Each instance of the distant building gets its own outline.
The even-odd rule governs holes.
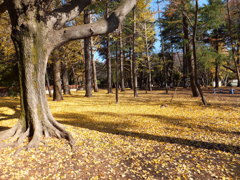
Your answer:
[[[238,80],[236,79],[232,79],[234,80],[229,80],[228,82],[228,86],[237,87],[238,85]]]

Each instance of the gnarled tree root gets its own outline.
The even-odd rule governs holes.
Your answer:
[[[43,123],[38,127],[34,128],[35,127],[29,126],[26,131],[19,122],[16,125],[11,128],[0,133],[0,139],[1,141],[11,139],[15,139],[15,141],[11,143],[7,144],[0,144],[0,148],[7,147],[16,147],[21,145],[27,137],[31,138],[31,139],[27,145],[23,147],[18,149],[15,153],[15,155],[24,149],[24,150],[28,150],[32,148],[37,148],[42,141],[42,138],[46,138],[53,137],[66,139],[69,143],[69,144],[73,149],[74,141],[74,140],[70,133],[65,130],[65,128],[51,117],[49,117],[48,120]]]

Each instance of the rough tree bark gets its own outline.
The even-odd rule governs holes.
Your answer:
[[[9,144],[9,146],[16,146],[21,144],[26,137],[32,137],[29,143],[23,148],[27,148],[37,147],[42,140],[42,137],[54,137],[67,139],[72,146],[73,144],[73,137],[65,130],[63,126],[54,119],[49,109],[46,97],[45,86],[45,76],[48,58],[52,50],[72,40],[85,38],[95,35],[105,34],[113,31],[117,28],[124,18],[136,4],[136,0],[123,0],[122,4],[109,16],[109,18],[100,20],[94,23],[64,28],[65,23],[77,17],[83,10],[86,6],[90,5],[93,1],[89,0],[74,0],[63,6],[50,12],[46,12],[47,6],[47,1],[43,0],[5,0],[4,4],[0,4],[0,10],[3,5],[7,10],[11,18],[12,30],[12,37],[15,47],[19,63],[21,114],[18,122],[12,129],[0,132],[0,141],[11,137],[15,137],[18,139],[13,144]]]

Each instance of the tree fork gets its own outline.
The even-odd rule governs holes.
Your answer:
[[[0,14],[6,10],[7,10],[10,16],[12,28],[12,37],[16,51],[17,57],[19,64],[19,70],[21,115],[17,124],[12,128],[6,131],[0,133],[0,140],[4,140],[10,138],[18,138],[14,145],[20,145],[26,137],[31,137],[30,142],[24,148],[29,149],[27,148],[37,147],[43,137],[54,137],[67,139],[71,146],[72,146],[74,142],[72,137],[64,128],[61,124],[55,121],[49,109],[46,97],[45,86],[45,77],[48,58],[52,50],[70,41],[113,32],[119,25],[136,4],[137,0],[123,0],[121,5],[108,17],[93,23],[69,27],[64,27],[65,24],[78,16],[83,11],[85,7],[95,2],[91,0],[76,1],[72,1],[65,5],[56,9],[49,13],[45,13],[44,1],[39,1],[38,7],[33,0],[29,1],[19,0],[4,0],[4,4],[0,4]]]

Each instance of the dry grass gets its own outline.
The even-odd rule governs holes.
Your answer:
[[[116,105],[114,99],[114,94],[109,95],[103,90],[96,94],[91,98],[84,98],[84,92],[75,93],[71,96],[66,96],[63,102],[53,102],[49,99],[50,106],[55,118],[66,126],[76,140],[76,147],[72,152],[64,140],[47,139],[47,146],[42,145],[37,149],[29,152],[23,151],[16,157],[10,157],[16,149],[7,148],[1,150],[0,160],[0,179],[21,179],[101,179],[154,179],[167,178],[172,179],[181,178],[205,179],[240,178],[240,108],[240,94],[234,95],[222,94],[218,95],[208,94],[207,98],[211,105],[207,107],[202,107],[199,98],[192,98],[189,91],[180,90],[170,105],[171,94],[167,95],[162,91],[155,91],[147,94],[140,92],[139,97],[134,99],[131,91],[120,93],[120,103]],[[13,126],[19,115],[18,99],[8,98],[0,98],[0,130]]]

